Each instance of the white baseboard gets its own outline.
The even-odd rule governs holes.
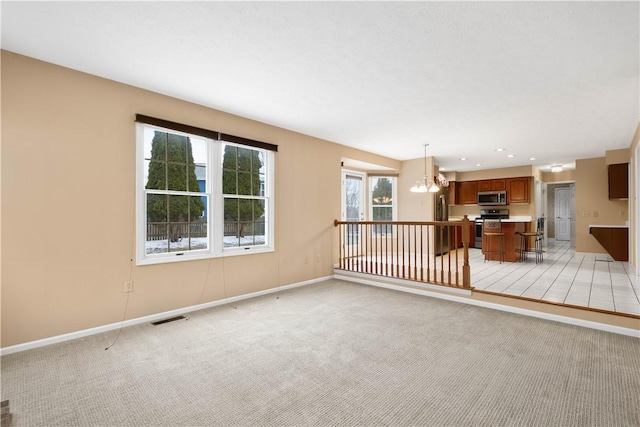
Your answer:
[[[521,308],[500,304],[481,301],[455,295],[416,289],[385,283],[388,279],[384,278],[385,282],[365,279],[354,275],[345,275],[341,273],[334,275],[334,278],[347,281],[390,289],[419,295],[438,298],[451,301],[517,314],[574,325],[638,338],[640,338],[640,330],[622,327],[591,321],[579,319]],[[410,282],[409,285],[416,286],[415,282]]]
[[[278,292],[285,290],[308,285],[331,279],[333,275],[287,285],[285,285],[260,291],[205,303],[181,308],[128,320],[73,332],[29,342],[7,347],[0,348],[0,356],[72,340],[88,336],[102,333],[121,328],[144,323],[149,323],[181,315],[188,313],[247,299]]]

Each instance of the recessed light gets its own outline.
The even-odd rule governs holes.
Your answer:
[[[465,157],[461,157],[460,160],[465,161],[468,159]]]
[[[535,157],[531,157],[527,160],[532,161],[537,159]]]
[[[494,150],[497,152],[501,152],[506,150],[503,148],[498,148]]]
[[[514,154],[508,154],[507,157],[509,158],[513,158],[517,156]]]
[[[479,163],[478,163],[474,166],[479,167],[482,165]]]
[[[558,173],[556,172],[561,172],[563,169],[563,165],[561,164],[553,164],[555,165],[551,165],[551,172]]]

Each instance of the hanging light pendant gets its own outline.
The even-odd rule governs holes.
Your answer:
[[[438,192],[440,189],[436,182],[432,180],[428,180],[427,169],[427,152],[426,154],[428,144],[424,144],[424,175],[422,181],[416,181],[416,184],[410,188],[410,191],[415,193]]]

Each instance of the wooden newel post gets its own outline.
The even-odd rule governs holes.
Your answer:
[[[468,250],[471,237],[471,225],[470,221],[466,215],[464,215],[462,221],[462,233],[463,255],[463,288],[470,289],[472,288],[470,282],[469,250]]]

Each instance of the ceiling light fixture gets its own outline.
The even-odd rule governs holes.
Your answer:
[[[426,151],[429,144],[424,144],[424,176],[422,181],[417,181],[415,185],[410,188],[410,191],[415,193],[438,192],[440,189],[438,185],[432,180],[428,180],[427,169],[427,155]]]
[[[494,150],[497,152],[501,152],[506,150],[503,148],[498,148]]]
[[[517,156],[514,154],[509,154],[508,153],[507,158],[513,158]]]
[[[551,165],[551,172],[558,173],[556,172],[561,172],[563,169],[563,165],[559,164],[553,164],[555,165]]]

